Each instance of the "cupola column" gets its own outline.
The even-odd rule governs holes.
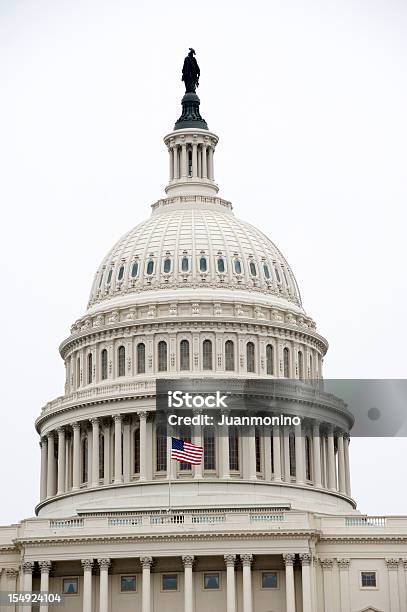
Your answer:
[[[114,455],[115,459],[114,466],[114,483],[118,484],[122,483],[123,478],[122,477],[122,416],[119,414],[115,414],[113,418],[115,426],[115,444]]]
[[[344,444],[344,439],[343,434],[339,434],[337,439],[338,447],[338,488],[340,493],[346,494],[345,470]]]
[[[321,471],[321,458],[320,435],[320,430],[319,423],[314,423],[313,426],[313,478],[315,487],[322,488]]]
[[[198,174],[198,158],[197,143],[193,141],[192,150],[192,176],[193,178],[197,178]]]
[[[65,483],[66,469],[65,465],[66,457],[66,452],[65,443],[66,445],[65,428],[61,427],[57,429],[58,435],[58,479],[57,494],[59,495],[65,493]]]
[[[43,501],[47,496],[47,472],[48,456],[47,458],[48,450],[47,437],[42,437],[40,442],[41,452],[41,475],[40,496],[40,500]]]
[[[99,433],[100,426],[98,417],[91,419],[92,429],[92,468],[91,472],[92,476],[92,487],[97,487],[99,484]]]
[[[273,427],[273,433],[272,431],[273,439],[273,471],[274,469],[273,477],[274,482],[281,482],[282,478],[281,461],[281,453],[280,432],[280,428],[276,426],[277,427]]]
[[[208,178],[207,171],[207,146],[208,145],[204,144],[202,146],[202,178]]]
[[[346,436],[344,440],[344,448],[345,470],[345,474],[346,494],[350,497],[351,495],[351,491],[350,468],[349,449],[350,441],[350,437]]]
[[[210,180],[214,180],[214,175],[213,156],[214,152],[213,147],[210,146],[208,150],[208,177]]]
[[[147,414],[144,410],[137,413],[139,418],[140,426],[140,480],[142,481],[147,480]]]
[[[75,490],[79,489],[80,479],[80,424],[76,422],[72,424],[73,434],[73,478],[72,489]]]
[[[47,480],[47,497],[51,497],[55,495],[56,491],[55,483],[56,477],[56,473],[55,450],[55,446],[54,431],[47,435],[48,443],[48,457]]]
[[[328,457],[327,456],[328,469],[328,488],[333,491],[335,490],[336,486],[336,475],[335,460],[334,437],[334,433],[331,425],[327,435],[328,445],[327,451]]]

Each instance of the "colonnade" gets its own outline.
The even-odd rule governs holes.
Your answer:
[[[200,144],[196,142],[184,143],[180,145],[176,145],[169,147],[170,181],[189,178],[198,179],[205,179],[214,180],[214,166],[213,161],[214,147],[205,143]]]
[[[95,418],[58,427],[41,438],[41,501],[70,491],[75,492],[82,488],[88,488],[164,478],[210,478],[251,480],[312,487],[331,491],[350,496],[349,435],[329,424],[305,419],[300,426],[279,426],[250,429],[247,435],[241,435],[239,428],[229,428],[225,424],[214,433],[214,438],[208,439],[205,433],[207,429],[199,425],[192,428],[187,437],[199,446],[203,446],[207,464],[183,468],[171,459],[171,435],[183,437],[177,430],[162,433],[154,422],[154,413],[141,410],[133,414],[118,414],[103,418]]]

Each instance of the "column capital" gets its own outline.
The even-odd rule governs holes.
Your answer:
[[[240,557],[241,562],[243,566],[251,566],[253,559],[253,555],[251,554],[241,554]]]
[[[333,559],[327,558],[323,559],[320,559],[320,563],[322,567],[323,570],[332,570],[333,564]]]
[[[139,418],[140,421],[145,420],[147,420],[147,411],[138,411],[137,414]]]
[[[60,436],[62,435],[65,434],[65,427],[63,426],[59,426],[56,430],[56,431],[59,437]]]
[[[116,414],[111,416],[115,423],[121,422],[119,423],[121,423],[123,418],[121,414]]]
[[[17,577],[19,573],[18,569],[12,568],[6,568],[5,570],[5,574],[7,578],[15,578]]]
[[[80,430],[80,423],[76,421],[76,422],[71,423],[71,428],[72,426],[73,431],[77,431]]]
[[[82,559],[81,562],[82,567],[84,571],[91,571],[93,567],[94,560],[92,559]]]
[[[283,557],[284,562],[285,566],[293,566],[295,559],[295,553],[286,553],[282,555]]]
[[[340,570],[348,570],[350,565],[350,559],[342,558],[337,558],[337,563]]]
[[[34,562],[27,561],[23,561],[21,565],[22,572],[25,574],[32,574],[33,572],[34,566]]]
[[[236,559],[236,555],[234,554],[225,554],[224,557],[224,559],[226,567],[235,567]]]
[[[44,560],[38,562],[40,568],[41,574],[49,574],[50,571],[52,566],[52,562],[48,560]]]
[[[140,562],[142,566],[143,569],[147,568],[151,568],[151,567],[153,563],[153,558],[150,556],[141,556],[140,558]]]
[[[108,558],[99,558],[98,557],[97,562],[101,570],[108,570],[111,564],[111,560]]]
[[[312,557],[310,553],[302,553],[299,555],[300,561],[302,566],[311,565],[311,563]]]
[[[51,439],[54,440],[55,438],[55,432],[54,430],[46,434],[48,441]]]
[[[401,559],[403,566],[404,570],[406,570],[407,572],[407,558],[403,558]]]
[[[182,561],[185,568],[190,567],[192,568],[194,564],[195,560],[195,557],[192,555],[183,555],[182,557]]]
[[[100,419],[98,417],[94,417],[90,419],[90,421],[92,425],[92,427],[97,427],[95,426],[100,425]]]
[[[385,559],[385,562],[388,570],[398,570],[399,563],[399,559],[397,558],[389,558]]]
[[[46,436],[41,436],[40,439],[39,444],[42,449],[43,446],[47,446],[48,442],[48,440]]]

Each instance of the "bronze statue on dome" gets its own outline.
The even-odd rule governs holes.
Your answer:
[[[200,69],[196,59],[195,58],[195,51],[193,48],[189,48],[189,52],[187,56],[184,61],[182,72],[182,81],[185,83],[186,93],[196,93],[196,89],[199,85]]]

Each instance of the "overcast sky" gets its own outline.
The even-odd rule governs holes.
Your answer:
[[[64,367],[57,350],[74,320],[84,313],[94,274],[104,254],[122,234],[150,214],[150,204],[163,195],[168,169],[167,152],[162,141],[180,114],[181,66],[189,45],[196,49],[201,72],[201,113],[220,138],[215,158],[216,177],[223,197],[232,200],[236,215],[262,228],[285,254],[297,277],[306,309],[331,344],[325,364],[325,377],[406,377],[406,331],[407,3],[401,0],[337,1],[210,1],[201,2],[112,0],[0,1],[0,121],[2,232],[0,244],[2,273],[1,427],[0,434],[1,498],[0,525],[31,516],[39,493],[39,440],[33,426],[43,404],[63,393]],[[352,440],[352,490],[361,511],[371,514],[407,514],[405,475],[407,441],[393,440]]]

